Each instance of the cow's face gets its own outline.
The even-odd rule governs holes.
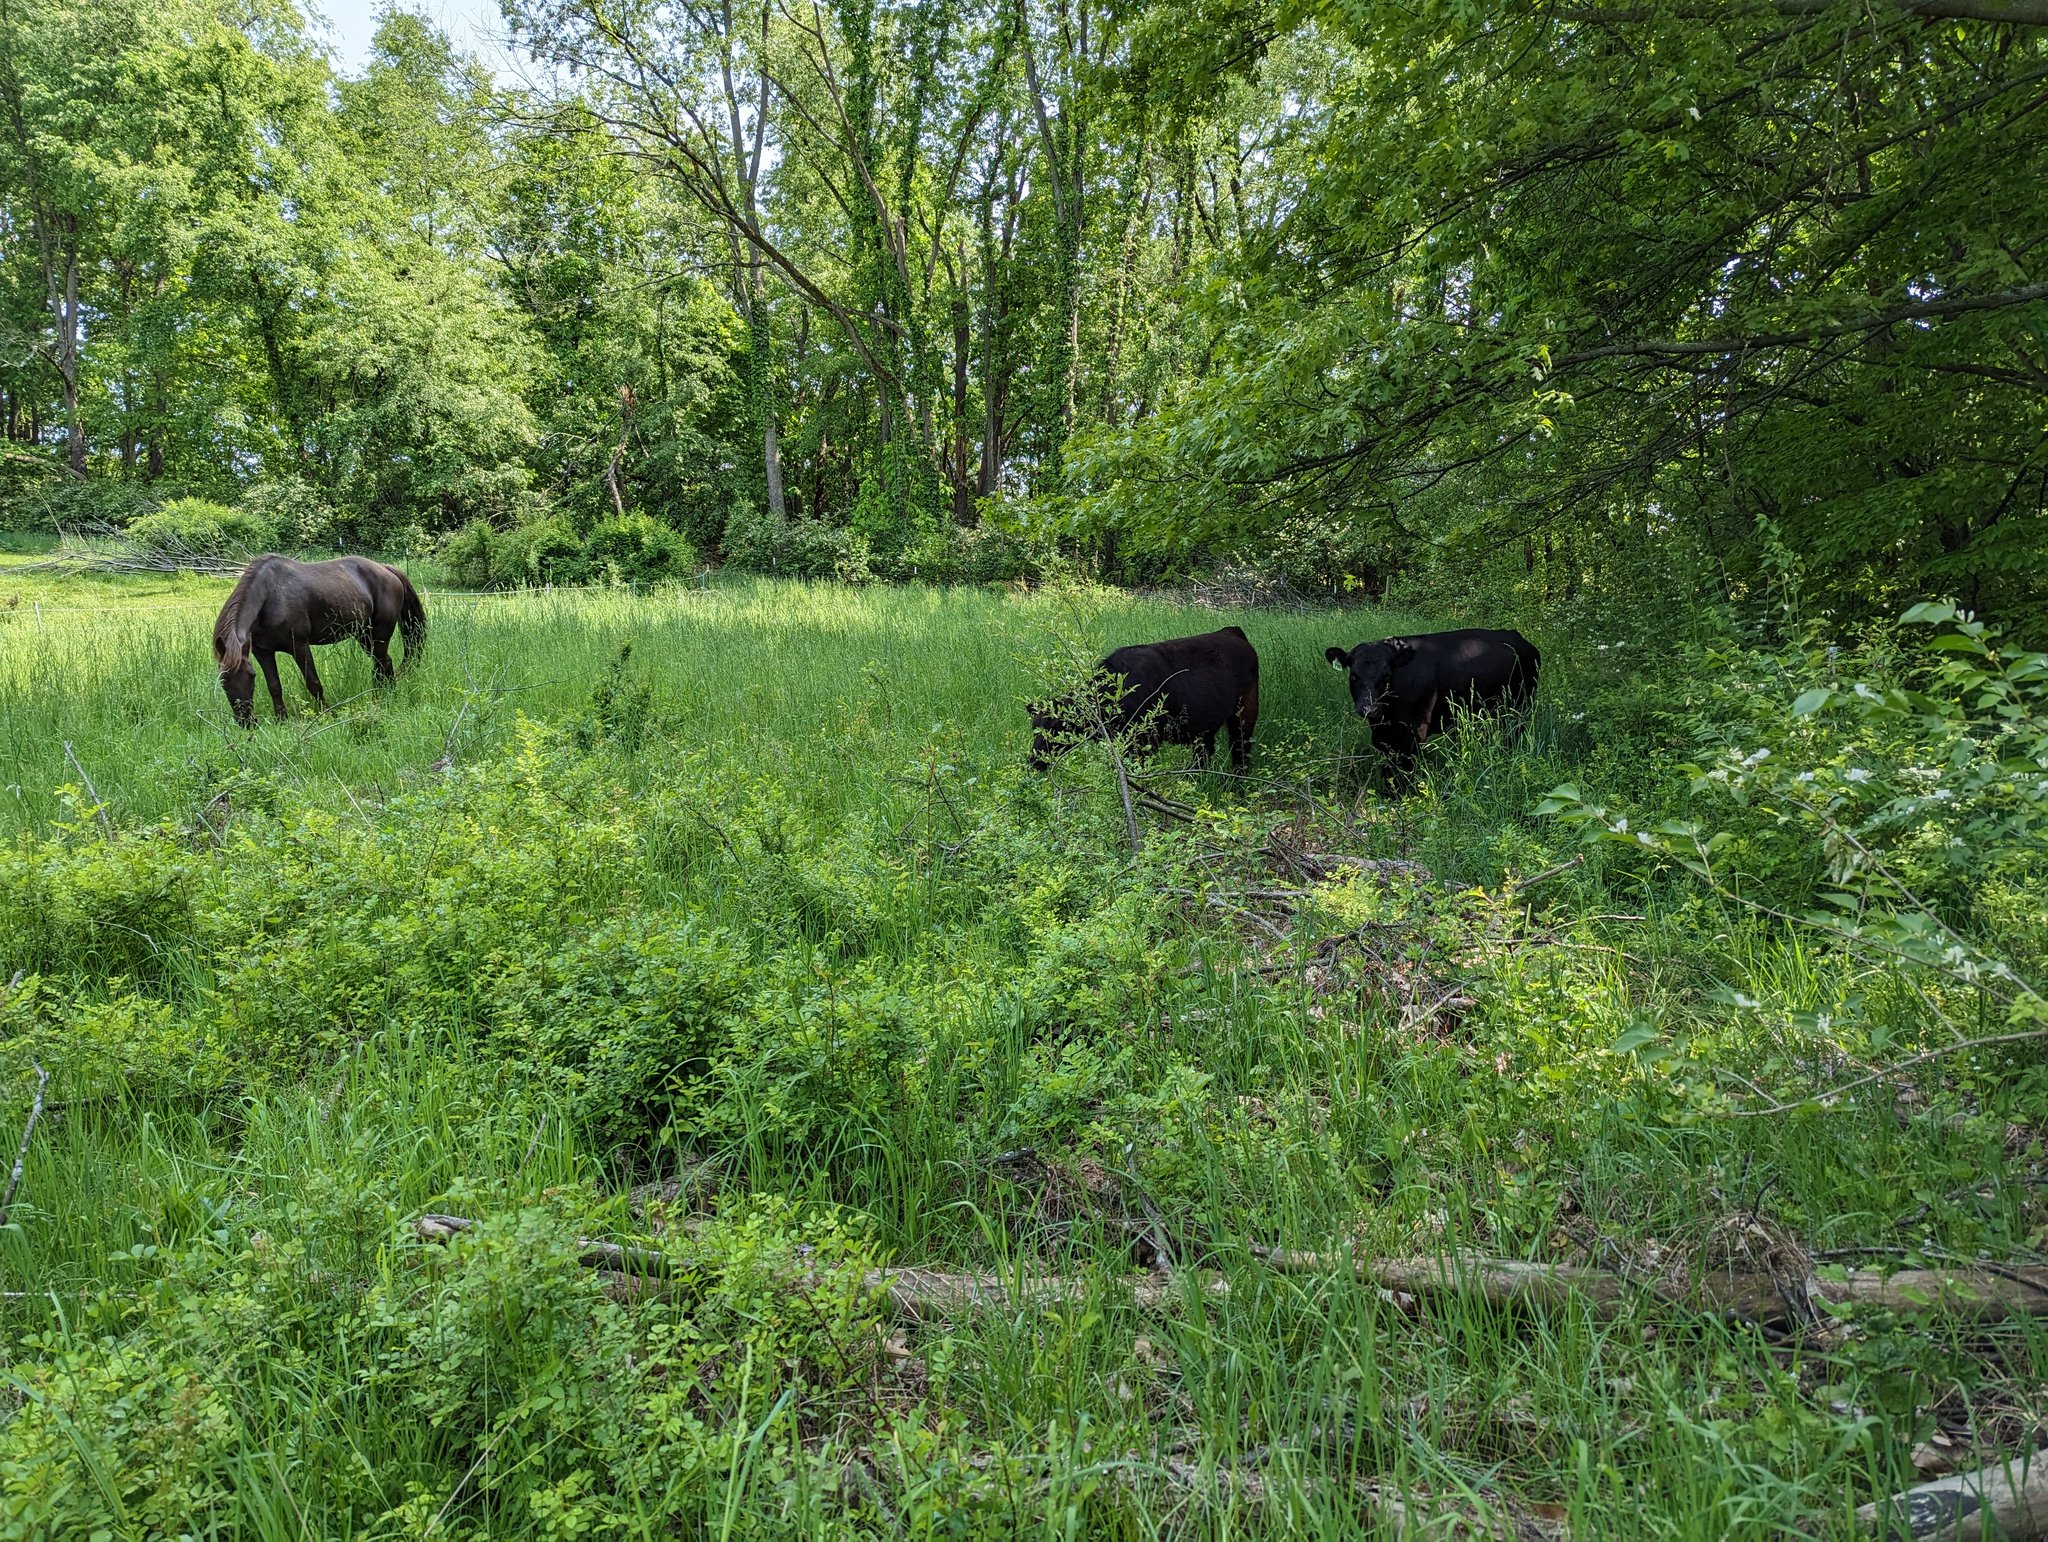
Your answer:
[[[1038,708],[1031,711],[1033,738],[1026,764],[1032,771],[1045,771],[1055,757],[1062,752],[1072,738],[1073,730],[1061,713],[1054,708]]]
[[[1355,710],[1360,717],[1371,719],[1393,698],[1392,682],[1395,669],[1415,656],[1413,646],[1403,639],[1389,639],[1376,643],[1363,643],[1348,651],[1333,645],[1325,651],[1333,667],[1346,672]]]

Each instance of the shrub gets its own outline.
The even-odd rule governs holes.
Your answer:
[[[1043,578],[1050,552],[1031,543],[1017,533],[989,526],[970,528],[949,523],[929,529],[902,552],[895,565],[896,575],[938,583],[1000,583]]]
[[[873,578],[871,550],[865,536],[812,519],[793,519],[778,528],[765,518],[748,510],[736,512],[726,529],[725,554],[733,565],[754,571],[796,578],[839,578],[851,582],[864,582]]]
[[[441,544],[438,556],[453,582],[461,587],[477,589],[491,587],[495,577],[493,565],[497,535],[487,521],[476,518],[448,535]]]
[[[239,500],[240,511],[262,522],[273,534],[270,539],[306,546],[330,544],[336,532],[336,512],[320,490],[300,477],[287,475],[259,480],[245,489]]]
[[[9,490],[0,504],[0,524],[10,528],[39,530],[53,533],[109,525],[122,525],[157,508],[160,500],[147,486],[134,482],[108,479],[66,480],[43,479]]]
[[[643,914],[597,931],[529,968],[523,960],[508,960],[499,983],[493,1035],[517,1045],[522,1059],[560,1071],[582,1123],[603,1141],[637,1143],[661,1132],[690,1081],[704,1074],[711,1055],[724,1049],[749,998],[748,954],[734,939],[721,932],[704,930],[687,917]]]
[[[1588,839],[1624,849],[1635,860],[1678,865],[1724,902],[1799,928],[1807,941],[1846,961],[1851,985],[1803,1026],[1817,1037],[1861,1032],[1864,1052],[1883,1050],[1896,1029],[1882,1005],[1901,983],[1958,1044],[1966,1022],[2030,1037],[2048,1033],[2048,1000],[2031,978],[2041,962],[2039,873],[2048,823],[2048,655],[2012,646],[1995,629],[1945,604],[1922,604],[1905,613],[1905,623],[1940,628],[1916,659],[1891,657],[1889,647],[1847,660],[1813,640],[1772,653],[1726,649],[1714,656],[1721,677],[1699,718],[1702,765],[1693,770],[1694,819],[1655,820],[1590,801],[1572,784],[1554,789],[1539,810],[1580,825]],[[1746,1012],[1758,1006],[1751,993],[1730,991],[1726,1000]]]
[[[653,582],[682,577],[694,567],[696,554],[688,539],[679,532],[642,512],[606,520],[594,527],[585,546],[593,576],[605,578],[614,583]]]
[[[504,586],[580,583],[588,577],[589,563],[585,546],[567,519],[554,514],[512,528],[493,540],[492,582]]]
[[[481,518],[466,523],[442,541],[437,554],[456,584],[474,588],[503,588],[584,581],[592,570],[590,554],[570,523],[560,516],[544,516],[499,532]]]
[[[180,498],[163,505],[160,509],[131,520],[125,531],[129,538],[143,546],[168,555],[217,556],[241,556],[276,545],[278,531],[263,515],[246,509],[235,509],[200,498]]]

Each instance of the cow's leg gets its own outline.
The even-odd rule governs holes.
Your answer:
[[[1415,736],[1403,723],[1374,723],[1372,730],[1372,741],[1376,750],[1383,758],[1389,790],[1402,791],[1412,779],[1418,742]]]
[[[1216,731],[1212,729],[1207,735],[1192,737],[1190,741],[1193,768],[1198,771],[1206,770],[1213,758],[1216,735]]]
[[[1425,745],[1435,730],[1435,721],[1443,706],[1441,692],[1433,692],[1417,722],[1414,731],[1414,745],[1418,750]]]
[[[256,659],[264,675],[276,717],[283,720],[287,715],[285,702],[274,650],[254,650]]]
[[[1248,746],[1257,722],[1259,706],[1257,685],[1253,685],[1239,701],[1236,712],[1227,723],[1228,739],[1233,770],[1241,773],[1247,768]]]
[[[304,641],[294,642],[292,653],[317,710],[322,712],[326,710],[323,689],[315,666],[311,644]]]
[[[1510,696],[1508,716],[1510,742],[1519,742],[1527,732],[1532,714],[1533,689],[1518,681]]]

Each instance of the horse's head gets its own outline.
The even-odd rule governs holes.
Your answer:
[[[235,720],[239,726],[250,727],[253,721],[254,673],[246,649],[234,645],[232,640],[215,635],[214,647],[219,667],[219,677]]]

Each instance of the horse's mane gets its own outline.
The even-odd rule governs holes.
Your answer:
[[[241,668],[245,661],[253,620],[246,622],[242,618],[252,583],[263,563],[260,558],[245,569],[217,618],[213,644],[221,674],[225,676]]]

